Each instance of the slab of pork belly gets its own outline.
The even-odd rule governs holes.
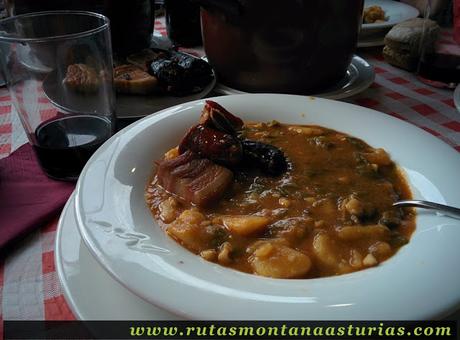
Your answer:
[[[187,150],[186,152],[173,159],[163,161],[159,163],[157,173],[158,183],[166,190],[171,193],[176,195],[185,201],[198,206],[206,206],[217,201],[231,184],[233,179],[233,174],[230,170],[207,159],[200,158],[195,154]]]

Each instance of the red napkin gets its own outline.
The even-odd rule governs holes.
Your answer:
[[[41,169],[31,146],[27,144],[21,147],[8,157],[0,160],[0,250],[12,240],[24,236],[31,231],[43,225],[57,215],[61,210],[75,187],[75,183],[57,181],[48,178]]]

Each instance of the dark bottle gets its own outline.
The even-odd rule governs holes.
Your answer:
[[[84,115],[67,115],[59,118],[44,122],[35,129],[35,142],[33,146],[39,162],[42,168],[50,178],[63,180],[76,180],[84,166],[93,153],[112,135],[112,126],[110,120],[104,117]]]
[[[186,0],[164,0],[164,4],[166,13],[166,26],[169,39],[176,45],[187,47],[197,46],[202,45],[200,14],[200,6],[192,1]]]
[[[123,56],[133,52],[139,51],[150,46],[154,25],[154,0],[130,0],[129,2],[117,0],[43,0],[39,1],[35,0],[6,0],[5,4],[9,15],[16,15],[34,12],[54,10],[80,10],[96,12],[107,16],[110,20],[112,43],[113,50],[115,54]]]

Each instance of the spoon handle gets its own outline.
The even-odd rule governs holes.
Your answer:
[[[394,207],[415,207],[429,209],[437,210],[445,214],[445,215],[457,218],[460,218],[460,209],[458,208],[441,204],[427,201],[419,200],[401,200],[393,204]]]

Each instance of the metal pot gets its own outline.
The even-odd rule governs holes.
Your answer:
[[[201,16],[203,41],[206,55],[219,76],[219,81],[231,87],[248,92],[275,92],[305,94],[314,93],[334,84],[344,77],[356,47],[363,9],[363,0],[290,0],[286,1],[264,0],[194,0],[202,5]]]

